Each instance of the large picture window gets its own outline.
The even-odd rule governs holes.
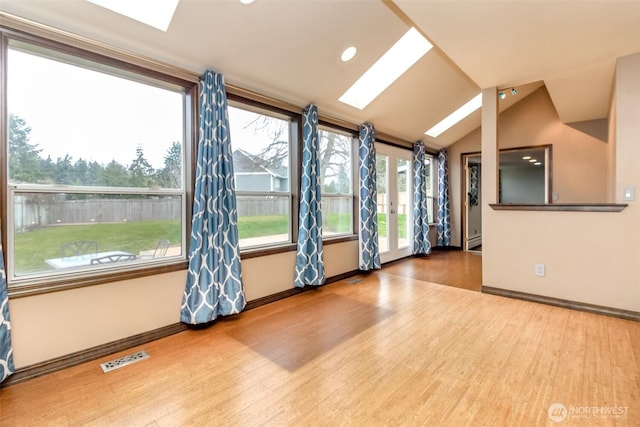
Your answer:
[[[332,129],[321,127],[319,131],[320,152],[319,157],[320,161],[321,205],[323,221],[323,237],[328,238],[353,233],[353,138],[350,134],[338,132]]]
[[[229,106],[229,119],[237,200],[239,241],[241,249],[264,247],[291,243],[291,163],[290,159],[291,135],[291,121],[288,117],[261,110],[248,110],[235,104]]]
[[[6,152],[8,272],[13,285],[70,275],[74,276],[141,268],[185,259],[185,224],[186,196],[184,172],[187,112],[187,99],[191,87],[140,74],[109,65],[18,40],[9,40],[7,60],[7,119]]]

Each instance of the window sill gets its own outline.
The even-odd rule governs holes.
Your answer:
[[[296,250],[297,246],[295,243],[286,243],[281,245],[275,246],[264,247],[256,248],[250,248],[243,250],[241,248],[240,254],[241,260],[265,256],[282,253],[288,252]]]
[[[119,281],[128,280],[160,274],[184,270],[188,268],[188,260],[181,260],[181,261],[154,267],[135,269],[120,272],[101,274],[95,273],[89,276],[73,278],[69,277],[62,278],[42,284],[43,283],[10,284],[7,291],[10,299],[25,297],[67,290]]]
[[[494,210],[509,211],[562,211],[585,212],[620,212],[626,208],[629,204],[605,203],[581,204],[576,203],[564,204],[492,204],[488,205]]]
[[[288,243],[282,245],[241,250],[241,259],[248,259],[271,255],[295,251],[297,250],[297,243]],[[334,237],[327,237],[323,238],[323,245],[328,245],[342,243],[344,242],[358,240],[358,234],[351,234],[349,235],[342,235]]]
[[[342,243],[344,242],[358,240],[358,235],[356,234],[350,234],[348,235],[338,235],[334,237],[332,236],[328,236],[323,238],[323,245],[328,245]]]

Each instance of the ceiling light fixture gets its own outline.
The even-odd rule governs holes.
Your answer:
[[[482,94],[478,94],[473,98],[448,116],[430,129],[424,133],[434,138],[438,137],[442,133],[450,128],[482,106]]]
[[[500,100],[502,100],[506,98],[506,95],[504,91],[508,89],[499,89],[498,96]],[[510,91],[513,96],[516,96],[518,93],[517,89],[515,88],[511,88]]]
[[[165,32],[167,31],[178,4],[179,0],[155,0],[151,6],[150,2],[142,1],[99,0],[86,0],[89,2],[153,27]]]
[[[537,162],[537,159],[530,159],[529,161],[530,163],[534,163]]]
[[[242,4],[247,5],[251,4],[256,0],[239,0]]]
[[[432,48],[432,44],[422,36],[419,31],[412,27],[357,80],[339,99],[342,102],[362,110]]]
[[[341,57],[341,61],[343,62],[347,62],[351,60],[355,56],[357,52],[357,48],[353,46],[350,46],[343,51]]]
[[[539,166],[543,163],[539,162],[535,162],[534,164],[535,166]]]
[[[522,158],[523,160],[527,160],[531,159],[531,156],[523,156]]]

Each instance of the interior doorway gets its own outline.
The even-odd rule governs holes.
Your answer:
[[[482,181],[481,166],[481,153],[466,153],[462,155],[462,182],[464,183],[462,196],[463,206],[462,212],[463,221],[462,226],[463,236],[463,249],[466,251],[477,252],[481,252],[482,248],[482,198],[481,185]]]
[[[383,263],[410,256],[412,251],[413,216],[412,179],[412,151],[384,144],[376,143],[377,204],[379,248],[381,261]]]

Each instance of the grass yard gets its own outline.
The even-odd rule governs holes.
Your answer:
[[[180,222],[176,220],[155,221],[48,226],[22,233],[16,233],[14,246],[15,272],[19,275],[53,269],[44,260],[62,257],[61,248],[64,243],[80,240],[89,240],[96,241],[98,245],[98,252],[102,252],[119,250],[135,254],[154,249],[159,240],[168,239],[172,245],[179,245],[181,240]],[[248,216],[239,218],[238,230],[240,239],[285,234],[289,233],[289,220],[287,216]],[[324,230],[333,233],[351,232],[353,218],[348,214],[329,214],[323,221]],[[378,221],[381,236],[386,236],[386,215],[378,214]],[[401,234],[405,229],[406,215],[399,215]]]
[[[283,234],[288,234],[289,230],[289,220],[288,216],[244,216],[238,218],[238,228],[239,238],[242,239]]]
[[[155,249],[158,241],[164,239],[169,239],[172,245],[179,245],[181,240],[180,222],[176,220],[157,221],[71,225],[52,226],[22,233],[16,233],[14,246],[15,270],[18,275],[30,272],[48,270],[52,268],[44,261],[48,259],[61,257],[61,246],[66,243],[78,240],[92,240],[97,242],[99,252],[118,250],[137,254],[141,251]]]
[[[407,214],[398,214],[398,238],[407,238]],[[382,213],[377,213],[378,225],[378,231],[379,237],[387,237],[387,218],[386,214]]]

